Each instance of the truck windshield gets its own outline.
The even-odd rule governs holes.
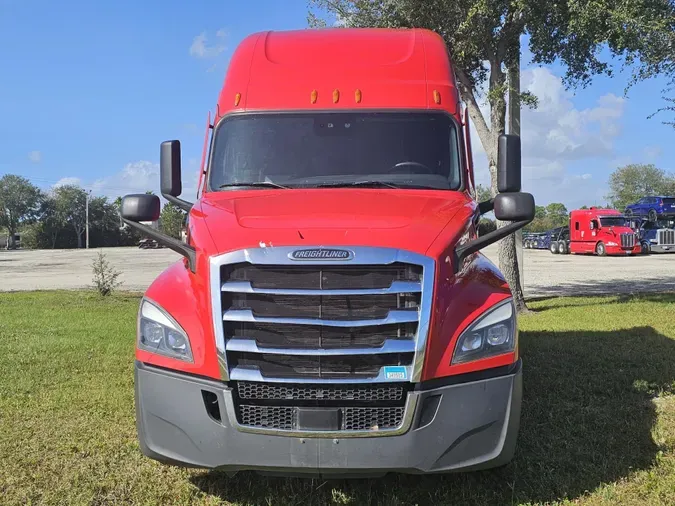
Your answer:
[[[626,218],[621,216],[615,216],[611,217],[600,217],[601,227],[625,227],[629,226],[628,222]]]
[[[368,187],[421,188],[455,190],[460,187],[460,157],[457,130],[452,119],[444,113],[376,112],[322,113],[289,113],[240,114],[225,119],[216,127],[213,151],[209,171],[209,185],[212,190],[240,189],[248,184],[253,188],[295,187],[299,188],[349,186],[356,185]]]

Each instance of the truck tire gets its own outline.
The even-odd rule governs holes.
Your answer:
[[[652,209],[651,209],[648,214],[648,218],[649,222],[653,222],[652,223],[657,221],[657,214],[656,210]]]
[[[643,255],[649,255],[651,251],[650,250],[650,244],[647,242],[643,242],[645,241],[641,242],[641,249],[640,253]]]
[[[603,242],[599,242],[596,246],[596,248],[595,250],[597,255],[600,256],[605,256],[606,254],[606,250],[605,246]]]
[[[562,255],[566,254],[567,253],[566,249],[566,245],[564,241],[559,241],[558,244],[558,253]]]
[[[558,254],[558,247],[557,242],[551,242],[549,249],[552,254]]]

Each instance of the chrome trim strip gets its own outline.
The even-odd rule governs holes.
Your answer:
[[[414,311],[394,310],[390,311],[387,317],[383,319],[359,320],[336,320],[305,318],[265,317],[261,317],[255,316],[251,310],[229,310],[224,312],[223,317],[223,321],[246,322],[271,323],[303,325],[319,325],[331,327],[352,327],[375,326],[403,323],[412,323],[418,321],[418,311]]]
[[[415,354],[410,378],[411,382],[420,382],[425,355],[432,308],[435,273],[435,262],[433,258],[407,251],[393,248],[338,246],[354,252],[354,258],[346,261],[331,260],[327,265],[367,265],[371,264],[384,265],[398,262],[415,264],[423,266],[423,277],[421,285],[421,297],[418,328],[415,338]],[[306,245],[275,247],[269,246],[239,250],[210,257],[210,290],[212,305],[212,318],[221,377],[225,382],[229,379],[224,332],[222,320],[223,312],[221,301],[221,288],[220,267],[227,264],[246,262],[253,264],[274,265],[295,265],[296,261],[290,260],[287,254]],[[320,262],[312,262],[312,265],[320,265]]]
[[[405,367],[407,378],[410,378],[411,366],[383,366],[380,370],[377,376],[360,378],[356,377],[338,378],[317,378],[313,377],[297,378],[290,377],[286,378],[272,377],[263,376],[258,369],[235,367],[230,371],[230,379],[240,381],[262,382],[273,383],[291,383],[314,384],[359,384],[403,382],[407,379],[395,378],[387,379],[385,373],[385,367]]]
[[[408,431],[412,424],[415,414],[418,401],[418,394],[412,393],[408,393],[405,405],[404,415],[401,423],[398,427],[389,429],[362,431],[351,431],[347,430],[335,431],[306,431],[274,429],[242,425],[237,421],[231,389],[225,389],[223,392],[227,414],[231,426],[242,432],[291,437],[318,438],[335,438],[340,439],[366,437],[379,437],[400,435]]]
[[[238,281],[236,282],[226,282],[222,284],[221,291],[231,293],[251,293],[281,295],[305,295],[312,296],[351,295],[357,296],[362,295],[375,295],[405,293],[418,293],[422,291],[421,282],[394,281],[390,287],[386,288],[362,289],[319,289],[315,290],[311,289],[281,289],[253,288],[249,281]]]
[[[379,354],[394,353],[410,353],[415,351],[415,342],[411,339],[394,339],[386,340],[381,347],[363,348],[316,348],[312,349],[308,348],[273,348],[259,347],[254,339],[230,338],[226,344],[226,350],[228,351],[282,355],[315,356],[334,356],[357,355]]]

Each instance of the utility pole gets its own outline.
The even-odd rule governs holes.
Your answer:
[[[521,105],[520,98],[520,44],[518,44],[518,59],[517,64],[511,66],[508,71],[509,98],[508,103],[508,107],[509,133],[520,136],[521,129],[520,120]],[[524,267],[522,245],[523,241],[522,236],[522,228],[514,233],[515,238],[516,256],[518,266],[521,286],[524,290]]]
[[[90,191],[86,194],[86,202],[85,206],[86,210],[86,249],[89,249],[89,200],[91,193],[92,190],[88,190]]]

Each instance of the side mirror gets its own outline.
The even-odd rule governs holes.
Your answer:
[[[161,192],[163,196],[170,196],[177,197],[182,193],[181,170],[181,148],[180,141],[176,140],[161,142],[160,149],[160,182]]]
[[[160,217],[161,209],[159,196],[147,194],[133,194],[123,197],[120,212],[123,221],[131,227],[147,237],[151,238],[173,250],[185,257],[189,268],[192,272],[196,272],[196,250],[191,246],[183,242],[165,234],[159,230],[139,222],[156,222]]]
[[[533,196],[529,193],[513,192],[511,193],[501,193],[496,196],[494,200],[494,210],[495,218],[501,221],[530,221],[534,219],[535,211],[535,202]]]
[[[163,197],[188,212],[189,212],[193,204],[182,199],[178,198],[182,191],[181,168],[181,148],[180,141],[177,140],[163,141],[160,146],[160,188]]]
[[[595,225],[594,221],[591,221],[589,224],[589,229],[591,230],[595,229]]]
[[[498,157],[497,172],[498,192],[503,193],[520,192],[521,188],[521,142],[519,136],[508,134],[501,134],[498,140]]]
[[[159,197],[155,195],[145,194],[133,194],[125,196],[122,200],[121,209],[120,213],[123,219],[135,222],[153,222],[159,219],[161,210]]]

